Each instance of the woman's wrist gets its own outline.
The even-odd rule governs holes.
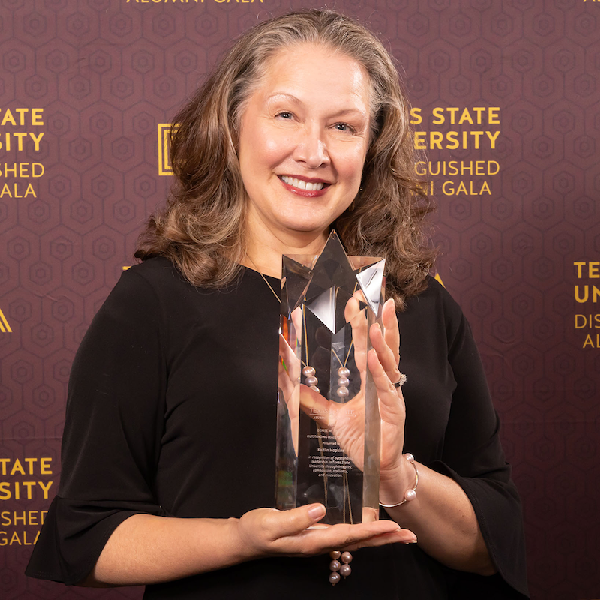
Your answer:
[[[240,518],[232,518],[227,519],[228,531],[228,537],[231,550],[236,556],[236,562],[243,562],[266,556],[267,552],[261,552],[256,542],[248,531],[245,525]]]
[[[225,518],[189,519],[189,521],[196,521],[198,527],[195,531],[195,553],[201,564],[205,565],[200,572],[222,568],[250,560],[256,557],[255,551],[240,534],[240,518]]]
[[[380,475],[380,505],[386,508],[394,508],[402,505],[416,498],[416,494],[419,480],[419,475],[417,465],[412,454],[404,454],[400,462],[395,469],[391,470],[382,471]]]

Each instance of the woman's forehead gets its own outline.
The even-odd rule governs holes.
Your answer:
[[[350,67],[361,69],[366,72],[360,61],[342,50],[324,42],[307,42],[296,42],[292,44],[283,46],[269,54],[263,65],[263,70],[268,71],[282,63],[285,65],[314,64],[318,67],[323,67],[328,59]]]
[[[322,44],[301,43],[285,47],[273,54],[267,61],[256,90],[268,97],[289,95],[301,101],[313,100],[312,96],[320,97],[329,104],[335,104],[337,99],[341,102],[368,106],[370,93],[370,80],[365,68],[355,59],[339,51],[335,51]]]

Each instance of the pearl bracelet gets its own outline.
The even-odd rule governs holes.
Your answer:
[[[401,506],[406,503],[416,498],[416,492],[419,480],[419,475],[416,463],[415,463],[413,454],[408,453],[404,455],[406,459],[413,467],[415,471],[415,481],[414,485],[411,489],[407,490],[405,494],[403,499],[399,502],[395,504],[384,504],[380,502],[380,506],[387,508],[395,508]]]

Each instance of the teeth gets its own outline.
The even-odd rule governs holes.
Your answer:
[[[324,185],[323,183],[311,183],[301,180],[287,176],[281,176],[282,181],[283,181],[287,184],[297,188],[309,191],[315,191],[323,189]]]

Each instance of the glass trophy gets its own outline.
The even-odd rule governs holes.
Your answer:
[[[379,518],[379,495],[380,421],[376,389],[367,366],[367,353],[371,347],[368,332],[371,325],[381,318],[384,294],[384,259],[371,257],[348,257],[336,233],[332,232],[320,256],[294,255],[283,257],[282,273],[281,324],[279,344],[279,382],[276,467],[277,473],[276,501],[279,509],[284,510],[316,502],[322,503],[327,511],[322,524],[371,522]]]

